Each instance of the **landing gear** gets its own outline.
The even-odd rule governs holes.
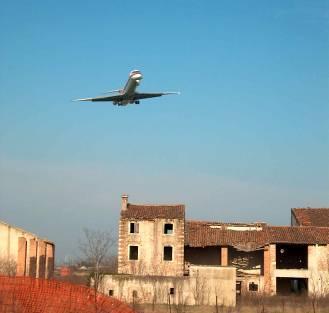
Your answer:
[[[138,100],[134,102],[136,103],[134,104],[139,104],[141,102]]]

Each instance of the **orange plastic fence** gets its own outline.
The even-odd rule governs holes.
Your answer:
[[[95,294],[91,288],[53,280],[36,279],[27,277],[8,277],[0,276],[0,312],[3,313],[90,313],[134,313],[135,311],[126,304],[114,298],[108,297],[101,294]]]

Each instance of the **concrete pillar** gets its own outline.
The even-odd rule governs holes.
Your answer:
[[[19,276],[25,276],[26,272],[26,261],[27,247],[27,243],[25,238],[23,237],[19,237],[18,240],[18,247],[17,266],[16,275]]]
[[[29,276],[34,278],[36,277],[37,265],[37,243],[35,239],[30,239],[29,256],[30,260],[29,261]]]
[[[37,267],[37,278],[45,278],[46,260],[46,245],[44,241],[38,241],[38,251],[37,256],[38,254]]]
[[[127,210],[128,200],[128,195],[124,194],[121,196],[122,201],[121,202],[121,211],[123,211]]]
[[[7,231],[7,258],[9,261],[11,254],[11,226],[8,226]]]
[[[46,248],[46,278],[52,278],[54,270],[54,245],[47,243]]]
[[[276,244],[272,244],[267,246],[264,248],[264,289],[265,293],[272,295],[276,294],[276,278],[275,274],[276,266]]]
[[[228,264],[228,247],[221,247],[221,266],[227,266]]]
[[[270,250],[269,246],[266,246],[264,249],[264,260],[263,264],[264,268],[263,270],[264,274],[264,291],[266,294],[270,294],[271,283],[271,279],[270,258]]]

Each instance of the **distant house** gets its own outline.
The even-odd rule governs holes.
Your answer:
[[[292,209],[292,220],[296,226],[272,226],[265,223],[228,223],[209,221],[185,220],[185,206],[181,204],[175,205],[158,205],[132,204],[128,202],[128,197],[123,195],[119,228],[119,244],[118,267],[119,275],[107,275],[105,281],[104,292],[129,302],[134,301],[164,303],[168,301],[168,295],[173,303],[200,304],[212,304],[235,305],[236,295],[251,293],[265,293],[269,295],[297,293],[329,293],[329,286],[322,283],[329,280],[329,224],[323,216],[329,216],[329,209],[311,209]],[[321,224],[318,215],[321,210]],[[304,219],[300,218],[303,211]]]
[[[41,238],[32,233],[1,221],[0,222],[0,270],[1,274],[4,274],[20,276],[28,276],[38,278],[50,278],[53,276],[55,255],[55,244],[47,239]]]

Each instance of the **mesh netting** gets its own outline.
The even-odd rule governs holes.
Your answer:
[[[126,304],[118,300],[111,297],[107,297],[101,294],[95,294],[91,288],[53,280],[36,279],[27,277],[6,277],[0,276],[0,312],[3,313],[88,313],[132,313],[136,312]]]

